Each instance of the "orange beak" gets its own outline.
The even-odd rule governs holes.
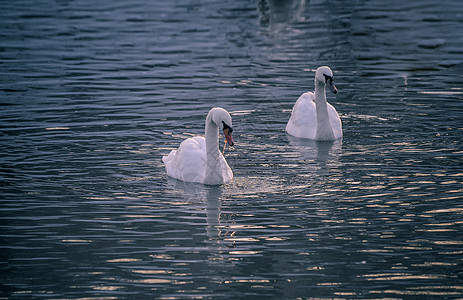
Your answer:
[[[231,133],[229,133],[229,129],[227,128],[228,129],[224,129],[224,133],[226,140],[231,147],[232,145],[233,147],[234,143]]]

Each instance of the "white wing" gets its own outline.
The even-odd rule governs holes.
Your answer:
[[[314,101],[315,97],[313,92],[308,92],[301,95],[296,102],[293,108],[290,119],[286,126],[286,132],[291,135],[296,137],[314,139],[316,134],[317,125],[316,116],[316,107]]]

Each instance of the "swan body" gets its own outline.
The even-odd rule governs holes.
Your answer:
[[[177,150],[173,150],[166,156],[162,158],[168,175],[174,178],[185,181],[213,185],[223,184],[231,181],[233,177],[233,173],[219,149],[219,128],[223,131],[229,145],[233,146],[234,143],[231,135],[232,129],[232,122],[231,117],[227,111],[222,108],[212,108],[209,112],[206,118],[205,131],[205,137],[194,137],[186,139],[182,142]]]
[[[296,137],[322,141],[333,141],[342,137],[342,124],[336,109],[326,101],[326,95],[325,88],[327,85],[332,92],[336,94],[337,90],[333,83],[333,73],[329,67],[324,66],[317,69],[315,77],[315,92],[308,92],[301,95],[296,102],[292,110],[291,116],[286,126],[286,132],[291,135]]]

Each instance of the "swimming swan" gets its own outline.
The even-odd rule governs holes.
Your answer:
[[[309,92],[302,94],[296,102],[292,110],[291,116],[286,126],[286,132],[291,135],[296,137],[322,141],[330,141],[338,139],[342,137],[342,126],[341,121],[335,108],[330,104],[326,100],[325,86],[328,85],[328,87],[335,95],[338,91],[333,83],[333,72],[328,66],[322,66],[317,69],[315,75],[315,93]]]
[[[225,109],[216,107],[211,109],[206,117],[205,128],[205,137],[194,137],[186,139],[182,142],[177,150],[172,150],[169,155],[163,157],[162,159],[165,165],[167,173],[170,177],[189,182],[193,182],[211,185],[217,185],[229,182],[233,177],[233,173],[219,149],[219,129],[224,133],[226,140],[231,147],[235,144],[231,135],[232,131],[232,120],[230,115]]]

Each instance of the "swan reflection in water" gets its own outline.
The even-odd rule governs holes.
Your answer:
[[[222,231],[223,227],[221,223],[221,204],[222,188],[215,186],[207,187],[206,204],[206,210],[207,214],[206,217],[207,223],[206,230],[208,238],[205,242],[209,251],[209,257],[208,262],[212,264],[216,264],[221,262],[225,260],[222,253],[227,246],[225,240],[227,237],[227,232]]]
[[[326,165],[329,162],[337,161],[339,157],[341,151],[342,143],[342,138],[334,141],[317,141],[309,139],[305,139],[292,136],[288,134],[287,136],[289,141],[290,145],[295,147],[300,153],[302,158],[306,161],[313,161],[322,166]]]
[[[168,184],[171,189],[179,200],[197,204],[200,203],[205,205],[206,217],[206,224],[205,228],[207,237],[203,242],[208,252],[208,262],[215,265],[219,264],[223,267],[227,259],[225,255],[233,244],[233,233],[227,229],[234,220],[227,220],[224,222],[221,209],[221,202],[224,192],[227,186],[218,186],[206,185],[195,183],[186,182],[172,178],[168,178]]]
[[[311,1],[301,0],[258,0],[257,7],[259,16],[259,20],[261,25],[284,23],[294,20],[297,21],[304,21],[304,13]]]

